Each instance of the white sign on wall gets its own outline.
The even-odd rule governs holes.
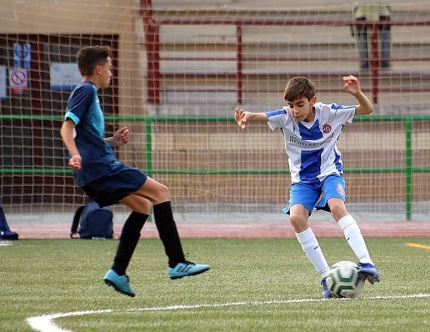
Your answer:
[[[6,100],[7,98],[6,79],[6,66],[0,66],[0,100]]]
[[[73,90],[76,86],[82,82],[82,77],[79,71],[77,64],[73,63],[50,63],[50,81],[52,90]]]
[[[26,69],[22,68],[13,68],[9,70],[9,78],[10,90],[12,94],[22,94],[26,92],[27,91],[28,83],[28,74]]]

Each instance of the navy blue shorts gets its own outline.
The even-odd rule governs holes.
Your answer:
[[[113,172],[89,183],[82,187],[85,192],[90,198],[101,206],[109,206],[114,204],[118,204],[120,200],[126,197],[140,189],[147,179],[147,175],[137,168],[133,168],[124,164],[120,164]]]

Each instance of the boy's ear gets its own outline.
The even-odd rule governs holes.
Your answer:
[[[102,67],[99,65],[97,65],[94,69],[94,73],[98,75],[101,73]]]
[[[315,104],[317,100],[317,96],[315,94],[311,99],[310,101],[313,106]]]

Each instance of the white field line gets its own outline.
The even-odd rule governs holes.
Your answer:
[[[157,311],[162,311],[188,309],[209,308],[239,306],[259,305],[284,304],[314,302],[331,301],[328,299],[294,299],[292,300],[277,300],[271,301],[239,302],[207,304],[183,305],[176,305],[160,307],[135,308],[124,310],[116,310],[110,309],[100,310],[80,311],[64,313],[59,313],[48,315],[37,316],[28,318],[27,321],[31,328],[36,331],[43,332],[73,332],[72,330],[64,329],[56,325],[54,319],[66,317],[118,312],[134,312]],[[366,300],[383,300],[419,298],[429,298],[430,294],[413,294],[409,295],[381,296],[362,298]],[[348,301],[349,299],[339,299]]]

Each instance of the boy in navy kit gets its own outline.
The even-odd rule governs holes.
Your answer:
[[[68,101],[66,114],[60,131],[62,139],[70,154],[68,165],[73,169],[73,175],[77,186],[83,189],[87,195],[101,206],[107,206],[119,203],[127,205],[132,211],[125,223],[122,230],[119,243],[112,267],[107,272],[104,277],[105,283],[121,293],[134,298],[135,294],[129,283],[129,278],[125,273],[140,237],[140,233],[153,207],[155,223],[168,258],[168,274],[171,280],[202,273],[210,269],[209,265],[196,264],[186,260],[183,251],[180,239],[173,216],[168,187],[152,179],[138,169],[131,167],[116,160],[112,147],[120,146],[129,142],[129,132],[126,126],[116,131],[112,137],[104,138],[104,117],[100,104],[97,91],[101,88],[107,88],[110,84],[112,73],[111,69],[112,65],[111,52],[110,48],[105,46],[88,46],[80,49],[77,56],[78,66],[83,79],[82,83],[75,88]]]
[[[329,299],[332,295],[326,284],[326,278],[329,268],[315,235],[309,225],[308,219],[314,208],[321,209],[329,211],[342,230],[349,245],[358,258],[359,275],[373,284],[380,281],[380,276],[372,261],[360,230],[355,220],[348,212],[345,205],[345,182],[343,176],[343,166],[340,152],[337,148],[336,143],[345,124],[351,123],[355,115],[367,115],[373,113],[373,106],[367,97],[362,93],[358,79],[352,75],[343,77],[344,89],[356,98],[359,104],[350,106],[339,105],[334,103],[324,104],[317,101],[314,83],[303,77],[295,77],[288,81],[284,94],[284,98],[288,106],[281,109],[264,113],[254,113],[246,112],[241,109],[236,109],[235,120],[241,128],[245,129],[247,123],[252,121],[267,122],[271,130],[280,129],[285,138],[285,148],[288,158],[289,167],[291,174],[291,181],[289,206],[282,211],[288,214],[298,240],[303,250],[317,271],[322,276],[323,297]]]

